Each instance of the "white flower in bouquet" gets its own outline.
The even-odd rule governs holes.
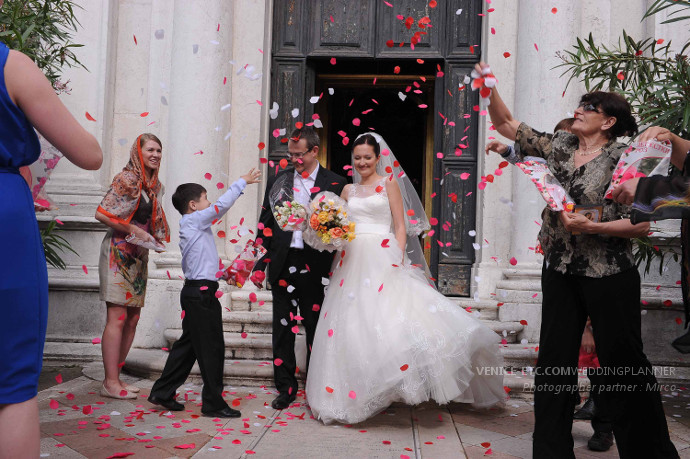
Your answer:
[[[283,201],[282,205],[276,205],[274,209],[274,216],[282,230],[289,231],[302,230],[306,223],[307,212],[303,205],[294,200],[292,201]]]

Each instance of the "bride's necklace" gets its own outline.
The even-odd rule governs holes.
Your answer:
[[[584,151],[580,148],[575,152],[580,156],[590,156],[602,150],[606,143],[605,143],[600,145],[595,149],[591,151],[587,151],[588,149],[589,148],[584,149]]]

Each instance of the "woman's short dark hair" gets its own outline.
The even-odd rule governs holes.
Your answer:
[[[610,139],[614,139],[620,136],[634,136],[638,131],[637,121],[633,117],[630,104],[620,94],[613,92],[595,91],[583,95],[580,102],[591,104],[603,111],[605,115],[611,116],[616,118],[616,123],[607,131]]]
[[[376,157],[378,158],[380,154],[380,147],[376,139],[373,135],[369,134],[364,134],[356,139],[352,147],[354,151],[355,146],[367,144],[373,147]]]
[[[175,208],[180,214],[185,215],[187,212],[190,201],[199,201],[202,194],[208,192],[202,185],[195,183],[186,183],[178,186],[175,192],[172,196],[172,203]]]
[[[318,134],[315,129],[311,126],[303,126],[302,128],[296,129],[292,132],[289,141],[299,142],[302,138],[306,140],[308,151],[320,145],[320,138]]]

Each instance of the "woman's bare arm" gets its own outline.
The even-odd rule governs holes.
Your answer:
[[[64,105],[54,91],[50,83],[33,61],[23,54],[16,51],[10,51],[5,70],[5,80],[10,97],[25,114],[33,126],[54,146],[59,150],[72,162],[79,167],[90,170],[98,170],[103,162],[103,153],[96,139],[81,126]]]

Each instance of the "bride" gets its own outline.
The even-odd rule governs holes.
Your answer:
[[[314,416],[324,422],[357,423],[377,414],[395,401],[413,405],[432,399],[441,404],[453,401],[471,403],[477,407],[487,407],[505,400],[502,375],[503,361],[498,348],[499,336],[456,304],[436,291],[425,275],[423,254],[417,235],[430,227],[418,196],[384,141],[377,133],[359,135],[353,145],[354,184],[345,186],[341,196],[348,201],[349,220],[356,222],[356,237],[335,258],[334,269],[323,304],[313,344],[306,386],[307,399]]]

